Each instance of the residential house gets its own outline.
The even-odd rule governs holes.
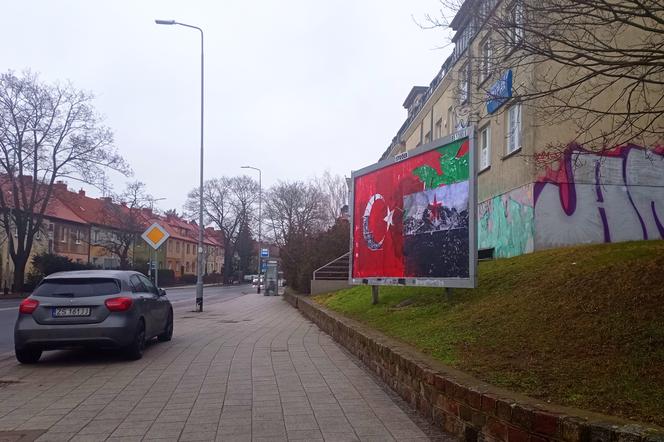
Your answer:
[[[551,63],[511,64],[524,37],[522,29],[514,27],[510,42],[500,41],[500,36],[491,34],[485,18],[493,14],[512,14],[516,20],[528,20],[516,8],[522,7],[520,1],[466,0],[452,22],[454,50],[429,85],[413,87],[403,104],[407,111],[407,118],[380,159],[385,159],[430,143],[434,144],[461,128],[474,127],[478,181],[478,247],[485,256],[508,257],[543,249],[574,244],[664,238],[664,148],[661,137],[644,146],[622,145],[597,153],[584,149],[583,142],[596,134],[583,134],[583,139],[575,138],[575,120],[545,125],[532,103],[521,103],[512,96],[516,87],[526,88],[550,73]],[[551,158],[551,145],[568,145],[567,149]],[[653,86],[650,90],[654,101],[662,97],[663,91]],[[510,50],[499,55],[496,51],[498,42]]]

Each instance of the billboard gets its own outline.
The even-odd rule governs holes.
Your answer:
[[[351,258],[349,279],[352,284],[387,285],[408,285],[454,287],[475,287],[477,258],[476,211],[477,207],[474,138],[474,130],[471,126],[444,138],[354,172],[351,176]]]

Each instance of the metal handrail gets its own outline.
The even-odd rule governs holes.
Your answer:
[[[318,269],[314,270],[313,275],[313,280],[317,280],[317,273],[319,272],[324,273],[322,272],[329,273],[338,273],[333,270],[323,270],[329,266],[330,266],[343,259],[348,259],[350,255],[350,251],[339,257],[318,268]],[[344,273],[344,275],[347,275],[347,269]],[[337,279],[339,278],[334,278]]]

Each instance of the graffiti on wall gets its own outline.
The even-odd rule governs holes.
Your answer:
[[[537,249],[584,243],[615,242],[664,238],[664,147],[649,149],[634,145],[625,145],[599,154],[588,151],[577,145],[571,145],[555,169],[551,168],[535,183],[534,192],[536,228],[535,245]]]
[[[494,257],[506,258],[532,252],[534,245],[534,225],[533,188],[531,184],[492,198],[483,202],[478,205],[478,249],[494,248]]]

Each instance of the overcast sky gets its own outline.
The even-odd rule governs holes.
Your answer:
[[[262,169],[264,188],[280,180],[308,179],[326,170],[349,177],[351,171],[376,162],[407,115],[401,105],[412,85],[428,85],[450,51],[437,49],[446,42],[442,31],[422,31],[412,19],[438,13],[439,0],[296,0],[152,1],[28,0],[3,3],[3,23],[0,27],[0,58],[4,71],[31,68],[45,81],[71,80],[76,87],[96,94],[95,106],[115,133],[115,145],[134,170],[134,178],[146,183],[151,194],[164,199],[157,205],[162,209],[175,208],[180,211],[189,190],[199,182],[200,44],[198,31],[182,27],[155,25],[154,18],[171,19],[199,26],[205,30],[205,178],[244,174],[240,166],[248,164]],[[114,190],[121,191],[128,178],[113,176]]]

